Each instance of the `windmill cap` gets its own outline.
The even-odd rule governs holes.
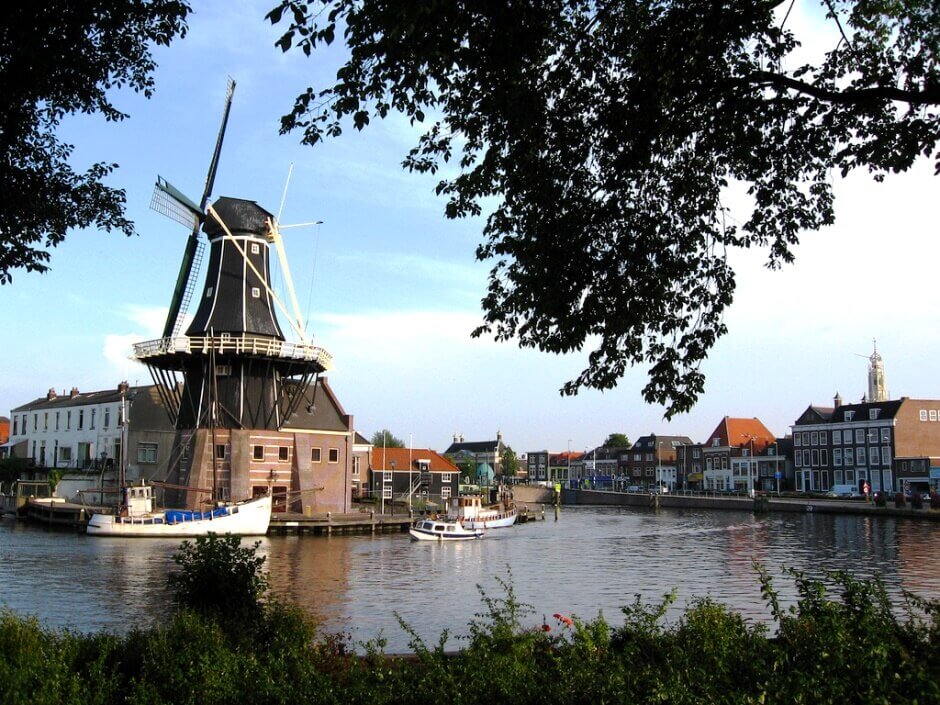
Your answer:
[[[267,232],[266,220],[275,218],[272,214],[258,205],[255,201],[226,197],[221,197],[215,201],[212,207],[231,233],[246,233],[264,237]],[[203,225],[203,232],[211,239],[223,236],[225,231],[213,215],[208,214]]]

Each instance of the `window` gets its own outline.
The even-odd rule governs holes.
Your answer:
[[[919,415],[920,421],[926,421],[928,420],[927,415],[927,411],[923,409],[919,411]]]
[[[206,292],[206,297],[207,299],[212,297],[214,292],[214,288],[212,287],[207,287]]]
[[[880,465],[880,456],[878,447],[872,447],[869,449],[869,453],[871,465]]]
[[[252,287],[251,290],[251,294],[252,298],[260,298],[260,288],[256,287]]]
[[[891,455],[890,446],[882,446],[881,452],[882,464],[887,465],[891,465]]]
[[[876,408],[877,409],[870,409],[869,412],[869,419],[871,420],[875,420],[878,418],[880,410]]]
[[[450,484],[452,481],[452,477],[453,473],[442,473],[441,476],[441,480],[442,484]]]
[[[852,448],[845,448],[844,451],[844,464],[847,466],[854,466],[855,462],[854,451]]]
[[[811,433],[811,444],[814,445],[818,445],[819,443],[819,436],[818,432],[814,431],[812,432]]]
[[[33,419],[33,430],[36,431],[38,430],[38,414],[34,414]],[[926,415],[924,419],[925,421],[926,419]],[[926,412],[923,413],[926,414]]]
[[[158,443],[138,443],[137,454],[137,462],[143,464],[153,464],[157,463]]]
[[[803,467],[810,467],[811,463],[810,462],[810,450],[806,449],[802,450],[803,458]]]
[[[383,474],[383,483],[391,483],[392,481],[393,475],[392,471],[383,471],[382,476]]]
[[[251,243],[251,253],[254,254],[259,254],[260,252],[260,247],[258,243]]]
[[[452,488],[449,486],[443,486],[441,489],[441,496],[442,500],[450,499]]]
[[[18,432],[19,417],[14,415],[13,420],[13,434],[14,436],[19,435]]]
[[[802,445],[807,447],[810,443],[810,433],[808,432],[803,432],[802,435]]]
[[[886,427],[880,429],[880,437],[882,443],[888,443],[890,440],[890,429]]]
[[[55,414],[55,430],[59,432],[60,424],[60,412],[57,411]]]
[[[389,486],[385,486],[383,489],[383,498],[386,499],[392,499],[392,488],[389,484]]]
[[[865,433],[863,429],[855,429],[855,443],[860,444],[865,442]]]
[[[226,444],[216,444],[215,448],[216,450],[215,455],[216,459],[223,460],[226,456]]]
[[[838,467],[842,465],[842,448],[833,448],[833,465]]]
[[[823,445],[827,445],[828,441],[828,432],[826,431],[820,431],[820,443]]]
[[[646,477],[654,477],[654,472],[653,468],[646,468],[645,473]]]
[[[70,430],[71,422],[71,411],[69,410],[66,415],[66,430]],[[24,431],[25,429],[25,420],[24,422]]]
[[[105,408],[104,413],[104,417],[103,428],[106,430],[110,427],[110,408]]]
[[[339,449],[335,448],[330,448],[328,456],[328,463],[335,464],[339,462]]]
[[[264,445],[252,445],[252,459],[256,461],[264,461]]]
[[[290,451],[289,447],[283,446],[278,447],[278,457],[279,461],[288,461],[290,458]]]
[[[802,467],[802,453],[798,451],[794,453],[794,463],[796,467]]]
[[[64,463],[70,463],[72,459],[72,448],[69,446],[58,447],[58,461]]]
[[[854,410],[848,410],[844,412],[844,417],[845,421],[849,422],[853,421],[854,417]]]
[[[929,420],[933,422],[933,421],[937,421],[937,411],[938,410],[933,409],[929,410]]]
[[[90,429],[95,429],[96,408],[91,410],[90,421]]]
[[[77,429],[81,430],[83,429],[84,421],[84,410],[79,410],[78,419]]]
[[[818,449],[812,449],[811,462],[812,466],[819,466],[819,453]]]
[[[794,433],[794,445],[798,447],[802,445],[801,440],[801,434],[798,433]]]
[[[352,477],[360,477],[360,470],[361,458],[358,456],[354,456],[352,466]]]
[[[48,429],[48,412],[44,412],[43,417],[43,431],[47,431]]]
[[[866,451],[864,446],[856,448],[856,463],[859,465],[864,465],[866,462]]]
[[[842,441],[842,430],[833,430],[833,445],[841,445]]]
[[[311,461],[317,463],[321,462],[321,450],[318,446],[311,449]]]

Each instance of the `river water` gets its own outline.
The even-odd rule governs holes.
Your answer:
[[[880,576],[896,599],[906,590],[927,598],[940,599],[940,523],[905,519],[812,514],[755,514],[744,512],[574,506],[546,510],[546,520],[488,532],[484,540],[443,544],[411,541],[407,535],[266,537],[260,543],[275,594],[310,611],[326,631],[348,634],[354,645],[381,635],[389,652],[407,651],[409,638],[399,625],[399,616],[432,645],[446,628],[452,636],[447,648],[460,648],[471,620],[483,610],[480,589],[493,598],[504,594],[499,581],[511,581],[518,599],[534,608],[526,621],[533,626],[557,612],[589,619],[601,613],[612,624],[622,624],[621,606],[633,603],[636,593],[649,603],[675,588],[678,598],[668,617],[675,620],[691,598],[710,596],[753,620],[770,621],[753,564],[757,560],[773,575],[784,604],[793,604],[796,591],[784,568],[793,568],[817,576],[825,570],[848,570],[861,577]],[[38,617],[46,626],[119,632],[165,619],[171,608],[166,582],[179,541],[96,538],[5,521],[0,524],[0,605]]]

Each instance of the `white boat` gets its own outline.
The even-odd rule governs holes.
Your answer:
[[[480,529],[503,528],[513,526],[517,518],[517,510],[515,504],[507,498],[496,504],[484,506],[480,495],[464,495],[456,498],[448,513],[469,529]]]
[[[153,487],[143,483],[126,487],[122,511],[117,514],[94,513],[87,522],[86,533],[93,536],[144,537],[190,537],[206,535],[212,533],[251,536],[267,534],[272,506],[272,495],[264,495],[253,499],[235,503],[221,503],[211,510],[199,511],[172,509],[153,511]]]
[[[409,532],[413,540],[440,541],[468,540],[482,538],[485,533],[480,529],[470,529],[451,519],[420,519],[411,526]]]

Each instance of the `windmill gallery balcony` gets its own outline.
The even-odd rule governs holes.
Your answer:
[[[269,337],[264,337],[248,334],[235,335],[223,334],[218,336],[205,336],[195,337],[183,336],[162,338],[134,344],[134,358],[146,363],[163,362],[186,355],[208,355],[212,352],[221,356],[233,354],[238,355],[249,355],[264,359],[287,362],[302,361],[314,363],[324,371],[332,368],[332,357],[325,349],[311,344],[288,342]]]

